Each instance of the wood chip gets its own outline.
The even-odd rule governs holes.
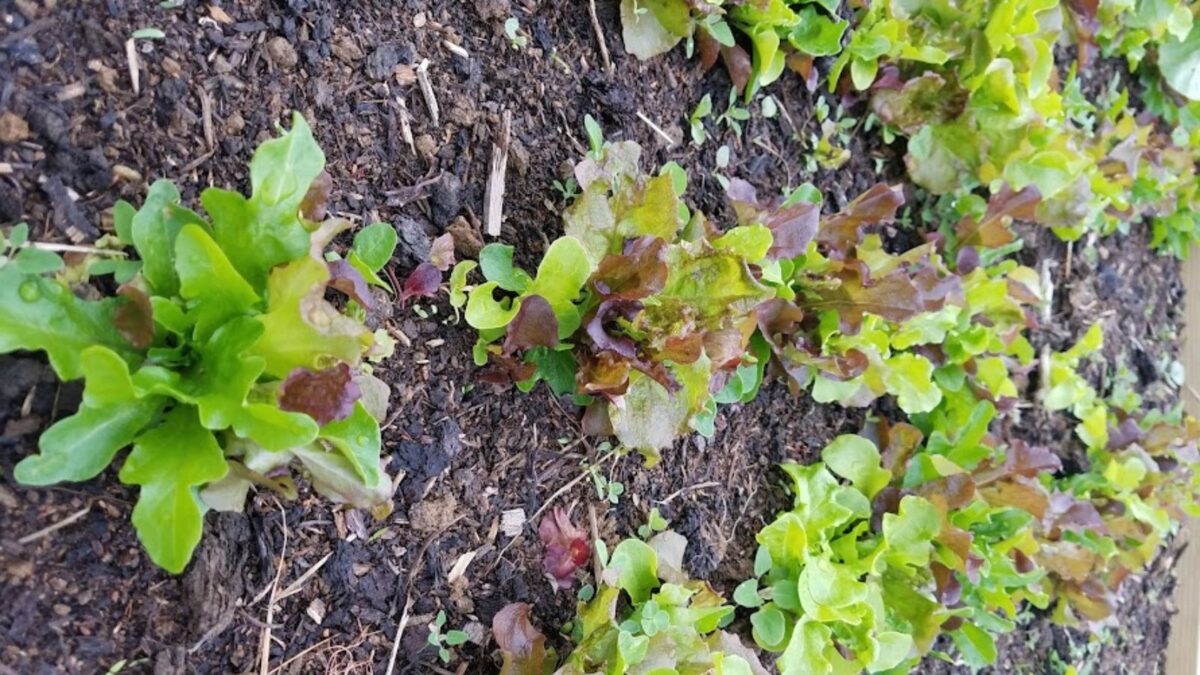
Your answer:
[[[524,509],[519,508],[502,512],[501,525],[501,529],[506,536],[512,538],[520,535],[524,528],[527,519]]]
[[[447,39],[448,40],[443,40],[443,45],[450,51],[461,58],[469,60],[470,56],[468,51],[459,45],[454,43]]]
[[[132,37],[125,41],[125,50],[127,62],[132,88],[135,94],[140,94],[140,89],[139,59],[136,50],[135,40]]]
[[[325,603],[320,598],[316,598],[310,603],[306,609],[306,613],[316,624],[320,625],[325,617],[326,611]]]
[[[433,126],[440,127],[440,108],[430,79],[428,74],[428,70],[430,63],[427,59],[422,59],[416,70],[417,79],[431,117]]]
[[[503,208],[512,116],[511,111],[505,110],[503,114],[501,128],[493,143],[490,173],[486,184],[485,197],[485,232],[492,237],[500,237],[503,215]]]
[[[86,84],[81,81],[64,86],[55,96],[56,101],[61,102],[69,101],[82,96],[86,93]]]
[[[212,18],[223,24],[231,24],[235,22],[220,6],[214,5],[209,5],[209,13]]]
[[[463,578],[467,569],[480,550],[476,549],[467,552],[463,554],[458,558],[447,576],[447,583],[452,585],[457,581]]]

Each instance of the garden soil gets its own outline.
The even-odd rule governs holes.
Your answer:
[[[291,503],[260,492],[241,514],[208,514],[204,540],[186,573],[172,578],[148,562],[127,520],[136,494],[117,482],[115,467],[88,483],[35,490],[14,484],[11,467],[35,449],[38,433],[79,405],[79,383],[59,384],[42,359],[26,353],[0,357],[0,673],[260,673],[265,628],[271,673],[383,673],[405,608],[409,619],[395,655],[396,672],[496,673],[499,664],[487,630],[494,614],[508,602],[527,601],[553,644],[566,646],[556,630],[574,614],[574,592],[556,590],[543,576],[534,515],[558,506],[611,543],[633,534],[655,506],[688,541],[686,568],[727,594],[751,572],[755,532],[787,503],[775,465],[786,459],[809,463],[832,436],[859,430],[869,416],[894,412],[820,406],[773,383],[752,403],[722,409],[714,438],[682,438],[653,469],[579,434],[579,410],[540,386],[527,396],[480,382],[471,358],[472,331],[455,317],[443,297],[412,308],[389,303],[372,318],[399,340],[395,356],[376,373],[392,386],[392,412],[383,432],[390,472],[398,478],[394,511],[382,520],[333,506],[307,489]],[[860,120],[847,136],[850,161],[837,170],[806,170],[809,136],[820,132],[815,95],[790,74],[771,88],[781,113],[765,119],[757,102],[741,136],[709,119],[709,140],[699,148],[687,142],[686,117],[706,92],[723,112],[731,83],[721,69],[706,73],[680,49],[645,64],[623,53],[615,1],[597,1],[597,17],[614,69],[605,69],[586,3],[543,0],[306,0],[160,3],[128,0],[0,0],[0,223],[28,221],[37,240],[86,243],[111,228],[111,204],[120,197],[139,203],[150,180],[170,177],[191,201],[208,184],[247,190],[251,151],[296,109],[313,124],[336,187],[334,212],[362,222],[388,221],[402,234],[390,271],[401,280],[426,255],[433,236],[457,230],[462,255],[482,236],[484,187],[504,114],[513,116],[501,241],[516,246],[517,263],[533,269],[548,242],[561,233],[562,196],[552,185],[585,150],[583,116],[593,114],[610,138],[639,141],[645,167],[674,159],[691,174],[690,201],[721,221],[730,219],[716,174],[746,178],[764,195],[811,180],[824,194],[831,212],[877,181],[903,181],[902,143],[889,147],[864,128],[862,104],[845,109]],[[1037,347],[1065,348],[1098,319],[1105,325],[1107,362],[1127,364],[1148,404],[1170,406],[1180,394],[1171,380],[1180,327],[1179,263],[1149,253],[1145,228],[1135,223],[1129,233],[1071,247],[1027,226],[1022,259],[1055,281],[1054,301],[1035,336]],[[1017,631],[1002,639],[996,673],[1059,673],[1070,663],[1092,673],[1161,673],[1180,541],[1173,542],[1146,572],[1123,584],[1116,620],[1098,635],[1055,626],[1040,612],[1024,613]],[[1085,460],[1066,420],[1038,412],[1036,372],[1030,372],[1011,433],[1050,446],[1073,467]],[[443,665],[425,639],[439,609],[472,638]],[[916,193],[913,206],[890,240],[900,246],[935,226]],[[414,78],[424,59],[439,105],[436,124]],[[588,468],[625,487],[614,503],[600,499]],[[513,46],[502,27],[517,16],[525,46]],[[1116,64],[1100,62],[1088,81],[1107,83]],[[159,28],[166,38],[126,41],[143,28]],[[925,672],[966,671],[930,658]],[[717,164],[721,145],[730,147],[728,166]],[[1103,368],[1086,372],[1102,388]]]

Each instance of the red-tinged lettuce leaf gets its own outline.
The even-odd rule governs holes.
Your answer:
[[[628,387],[629,377],[632,367],[629,361],[611,352],[602,352],[594,355],[585,351],[580,354],[577,381],[580,391],[586,394],[614,397],[624,394]]]
[[[986,484],[1007,478],[1017,476],[1036,479],[1040,473],[1060,471],[1062,465],[1061,461],[1050,449],[1040,446],[1032,446],[1021,439],[1011,439],[1004,462],[1001,466],[984,469],[977,474],[977,481],[981,484]]]
[[[644,309],[640,302],[618,298],[611,298],[601,303],[586,321],[586,331],[598,353],[608,352],[632,361],[638,357],[637,343],[631,338],[610,333],[610,327],[616,326],[618,320],[632,321]]]
[[[656,361],[668,361],[678,364],[689,364],[695,362],[702,355],[707,336],[714,336],[718,333],[710,333],[704,336],[696,332],[680,336],[668,336],[660,348],[652,350],[652,358]]]
[[[332,367],[318,371],[298,367],[290,373],[279,388],[279,405],[282,410],[306,414],[322,426],[334,421],[345,419],[353,413],[355,403],[361,396],[361,391],[353,380],[350,367],[343,362]]]
[[[962,114],[968,100],[968,93],[954,82],[949,82],[937,73],[929,72],[900,84],[895,69],[885,69],[884,76],[875,84],[870,102],[871,109],[881,120],[900,129],[909,135],[915,134],[923,126],[956,120]]]
[[[1071,531],[1079,533],[1090,531],[1107,535],[1108,529],[1100,513],[1090,501],[1081,500],[1072,494],[1056,491],[1051,496],[1048,509],[1043,520],[1043,529],[1050,540],[1058,540],[1064,532]]]
[[[455,241],[453,235],[448,232],[437,238],[432,242],[429,255],[431,263],[439,270],[445,271],[451,268],[456,262],[455,253]]]
[[[554,348],[558,343],[558,322],[552,307],[546,299],[539,295],[529,295],[524,297],[517,313],[506,328],[507,333],[503,345],[503,350],[506,355],[536,347]]]
[[[1035,220],[1037,208],[1041,201],[1041,197],[1036,187],[1032,185],[1027,186],[1019,191],[1013,191],[1006,185],[989,200],[985,215],[977,221],[968,214],[955,227],[959,246],[970,246],[988,249],[1000,247],[1012,242],[1016,238],[1010,227],[1012,220]]]
[[[879,444],[883,449],[881,453],[881,460],[883,467],[891,471],[895,477],[902,477],[907,468],[909,459],[920,445],[923,440],[923,434],[917,427],[904,422],[890,423],[882,419],[879,425]]]
[[[1042,542],[1035,556],[1039,566],[1058,578],[1074,582],[1083,582],[1092,577],[1093,571],[1101,562],[1100,556],[1078,543],[1065,541]]]
[[[774,342],[781,336],[786,336],[794,333],[804,318],[804,311],[793,302],[779,298],[774,298],[763,303],[756,309],[756,316],[759,329],[769,342]]]
[[[607,402],[603,400],[597,400],[587,406],[580,422],[582,433],[589,436],[612,436],[614,433]]]
[[[405,281],[400,296],[400,300],[402,307],[411,297],[433,297],[437,292],[442,280],[442,272],[434,264],[426,262],[417,266]]]
[[[645,298],[662,290],[667,280],[668,270],[665,260],[666,242],[659,237],[645,236],[626,242],[623,254],[608,254],[600,263],[590,279],[591,285],[601,297],[634,300]]]
[[[722,46],[720,51],[722,60],[730,76],[731,81],[739,94],[743,92],[750,81],[753,71],[753,64],[750,55],[740,46],[734,45],[728,47]]]
[[[967,505],[974,499],[976,492],[976,484],[971,475],[964,473],[942,477],[921,486],[919,494],[931,500],[939,500],[948,510],[957,510]]]
[[[938,562],[933,562],[930,567],[935,581],[936,597],[945,607],[952,607],[958,605],[961,599],[962,591],[962,585],[956,574],[948,567]]]
[[[786,66],[801,77],[807,90],[811,93],[816,91],[818,84],[818,72],[814,65],[814,59],[811,55],[803,54],[799,52],[793,52],[786,57]]]
[[[1060,585],[1059,592],[1066,598],[1073,613],[1088,621],[1101,621],[1109,617],[1115,609],[1115,599],[1102,582],[1096,579],[1088,579],[1080,583],[1065,583]]]
[[[493,356],[487,366],[480,372],[479,379],[484,382],[504,386],[517,382],[525,381],[535,376],[537,369],[536,363],[526,362],[519,358],[505,354]]]
[[[300,216],[309,222],[320,222],[326,219],[333,183],[331,176],[325,171],[321,171],[311,183],[300,205]]]
[[[501,609],[494,617],[492,623],[492,632],[503,658],[500,675],[544,675],[547,663],[547,652],[545,644],[545,637],[530,621],[531,607],[524,603],[512,603]]]
[[[863,274],[857,265],[851,265],[832,276],[840,282],[836,287],[811,291],[809,298],[800,303],[803,309],[816,312],[823,311],[833,311],[837,313],[840,321],[850,334],[856,333],[865,314],[871,314],[895,322],[903,322],[926,310],[924,295],[909,277],[900,270],[877,280],[864,279]]]
[[[783,198],[778,198],[769,203],[760,202],[754,187],[744,180],[733,178],[727,188],[727,195],[737,216],[738,224],[743,226],[760,224],[771,230],[772,244],[767,254],[767,259],[790,259],[804,254],[809,244],[817,234],[820,220],[818,205],[803,201],[783,207]]]
[[[568,514],[560,507],[555,507],[551,513],[544,516],[539,524],[539,538],[545,547],[543,562],[546,573],[555,580],[559,588],[566,589],[573,585],[576,570],[587,563],[591,555],[591,546],[586,535],[572,523]]]
[[[902,187],[880,183],[875,185],[855,199],[840,212],[823,220],[816,238],[818,242],[827,246],[833,251],[844,252],[857,245],[866,226],[874,224],[884,224],[892,222],[898,209],[905,203]]]
[[[981,497],[993,507],[1010,507],[1026,511],[1039,520],[1044,517],[1049,505],[1049,496],[1044,487],[1034,480],[1020,476],[1016,476],[1010,479],[978,487],[978,491]]]
[[[118,288],[117,294],[126,300],[113,311],[112,318],[113,326],[129,344],[138,349],[147,349],[153,341],[155,330],[151,300],[144,291],[127,283]]]
[[[375,304],[368,285],[360,272],[344,259],[340,259],[328,263],[330,277],[329,285],[352,299],[364,308],[370,310]]]
[[[721,45],[719,41],[703,26],[699,26],[694,35],[696,44],[696,49],[702,69],[706,72],[712,68],[720,55]]]

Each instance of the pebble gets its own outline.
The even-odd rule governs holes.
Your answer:
[[[277,66],[284,68],[294,68],[298,63],[298,56],[292,44],[285,38],[281,36],[278,36],[273,38],[266,43],[266,48],[267,54],[271,61]]]

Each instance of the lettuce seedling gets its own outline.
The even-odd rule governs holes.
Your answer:
[[[43,350],[60,379],[86,381],[80,410],[56,423],[39,439],[40,453],[23,459],[14,469],[17,481],[30,485],[89,480],[109,465],[123,448],[133,446],[118,474],[121,481],[142,488],[131,519],[152,560],[173,574],[183,570],[200,538],[207,508],[240,509],[251,483],[291,490],[285,467],[294,462],[305,469],[317,490],[338,501],[383,511],[390,509],[391,482],[380,467],[380,421],[386,411],[387,387],[364,371],[361,359],[374,353],[373,333],[324,299],[329,286],[362,300],[363,280],[353,268],[337,269],[322,256],[333,237],[351,225],[340,219],[314,220],[328,195],[323,156],[302,116],[296,114],[290,131],[259,146],[250,164],[251,196],[211,187],[200,195],[208,219],[183,205],[177,188],[165,179],[153,183],[140,210],[120,201],[114,208],[114,225],[120,242],[136,251],[140,269],[110,297],[89,300],[70,289],[60,258],[23,244],[24,230],[15,227],[8,237],[11,248],[0,271],[0,351]]]

